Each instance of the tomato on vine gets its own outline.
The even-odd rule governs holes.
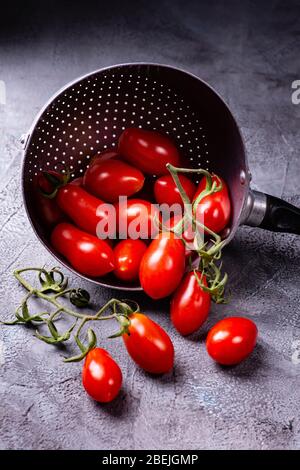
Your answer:
[[[228,224],[230,220],[231,210],[231,203],[228,188],[224,180],[213,174],[212,178],[212,182],[215,182],[217,186],[222,185],[222,189],[204,197],[197,206],[196,211],[196,218],[208,228],[215,233],[220,233]],[[203,177],[199,184],[196,192],[194,196],[194,203],[197,198],[205,188],[206,184],[206,179]]]

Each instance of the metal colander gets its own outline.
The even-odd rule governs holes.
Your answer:
[[[112,67],[97,71],[81,78],[63,88],[50,100],[37,116],[28,134],[22,137],[24,148],[23,183],[25,205],[29,218],[38,237],[53,255],[64,265],[75,271],[49,244],[49,232],[34,209],[34,180],[41,170],[60,170],[64,164],[70,169],[73,177],[81,176],[89,164],[90,159],[98,152],[116,148],[119,137],[123,130],[129,127],[137,127],[159,131],[170,136],[174,141],[189,166],[193,168],[204,168],[223,176],[230,186],[233,203],[232,227],[228,230],[231,239],[240,221],[241,213],[245,200],[250,177],[247,168],[242,140],[237,126],[228,108],[219,96],[206,84],[196,77],[173,67],[151,64],[127,64]],[[110,275],[98,280],[77,274],[100,285],[128,290],[137,290],[141,287],[124,284]]]

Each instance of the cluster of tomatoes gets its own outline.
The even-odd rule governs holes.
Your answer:
[[[137,312],[130,313],[130,324],[127,331],[123,333],[122,337],[126,348],[130,356],[139,367],[151,374],[163,374],[168,372],[173,368],[174,362],[174,346],[169,336],[163,328],[144,314]],[[87,354],[83,368],[82,377],[83,385],[88,394],[97,401],[102,402],[110,402],[116,397],[120,390],[122,383],[122,373],[120,367],[107,351],[101,348],[93,348]]]
[[[168,372],[174,367],[174,345],[165,330],[147,316],[140,313],[131,313],[130,318],[130,325],[128,331],[122,335],[127,351],[136,364],[148,373],[155,374],[163,374]],[[206,342],[207,353],[217,362],[223,365],[235,365],[248,357],[255,347],[257,335],[256,325],[249,319],[241,317],[229,317],[220,321],[209,331]],[[107,351],[101,348],[93,348],[87,354],[83,368],[82,375],[83,386],[88,394],[95,400],[103,403],[112,401],[119,393],[122,383],[122,373],[120,367]]]
[[[123,281],[130,283],[139,281],[145,293],[155,300],[172,295],[170,312],[173,325],[180,334],[188,335],[199,329],[209,314],[211,302],[210,293],[203,289],[207,282],[200,271],[186,270],[190,253],[185,246],[190,233],[184,232],[181,239],[172,232],[163,230],[153,233],[160,217],[155,204],[183,205],[181,194],[166,166],[167,162],[175,167],[182,166],[181,158],[175,145],[168,137],[156,132],[129,127],[120,136],[117,152],[111,151],[96,155],[82,177],[69,182],[65,182],[65,176],[52,171],[40,175],[37,186],[44,193],[39,198],[38,205],[44,221],[51,230],[51,245],[80,273],[93,277],[99,277],[111,273]],[[218,324],[212,329],[207,338],[207,348],[210,355],[221,364],[235,364],[249,355],[256,342],[256,328],[252,321],[243,318],[233,317]],[[196,217],[205,221],[205,227],[218,235],[229,223],[231,212],[229,192],[226,183],[220,177],[213,175],[212,180],[221,185],[221,190],[205,196],[196,207]],[[167,367],[154,373],[167,372],[173,365],[174,348],[165,331],[166,336],[162,344],[168,343],[158,357],[152,351],[144,351],[134,335],[123,335],[127,349],[143,355],[143,361],[163,364],[164,353],[168,356]],[[113,244],[111,240],[99,237],[99,224],[110,223],[108,212],[104,208],[107,203],[114,206],[117,239]],[[202,179],[197,187],[185,174],[178,174],[180,184],[191,202],[195,201],[206,187],[206,179]],[[104,362],[112,362],[112,358],[98,348],[88,354],[83,376],[86,383],[91,375],[96,355],[100,355]],[[137,218],[144,221],[150,241],[142,238],[130,238],[129,228]],[[169,227],[173,227],[179,221],[175,216],[169,220]],[[119,202],[120,195],[129,198],[125,206]],[[127,237],[120,241],[120,226]],[[144,338],[151,337],[152,331],[145,330]],[[120,371],[115,382],[120,385]],[[199,281],[199,276],[202,280],[202,288]],[[110,370],[117,370],[115,366]]]

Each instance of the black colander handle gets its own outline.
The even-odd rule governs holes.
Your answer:
[[[291,233],[300,234],[300,209],[297,207],[279,198],[270,195],[266,195],[266,211],[263,219],[260,225],[260,227],[268,230],[280,232],[286,232]]]
[[[246,225],[255,226],[271,231],[300,234],[300,208],[297,207],[277,197],[256,191],[250,191],[247,203],[246,214],[247,212],[244,222]]]

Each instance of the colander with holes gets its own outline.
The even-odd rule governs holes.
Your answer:
[[[115,148],[119,137],[123,130],[129,127],[137,127],[159,131],[170,136],[192,168],[203,168],[213,171],[224,178],[230,189],[233,210],[230,226],[226,235],[229,243],[241,222],[275,231],[300,233],[300,210],[284,201],[269,195],[250,190],[249,186],[251,175],[248,168],[243,141],[237,124],[228,107],[217,93],[210,86],[194,75],[170,66],[142,63],[134,63],[109,67],[82,77],[64,87],[48,102],[36,117],[29,132],[22,137],[24,152],[22,179],[25,205],[29,219],[38,238],[57,259],[70,270],[75,271],[49,244],[49,231],[34,209],[34,180],[40,171],[61,169],[61,164],[70,168],[73,177],[81,176],[88,165],[90,160],[97,152]],[[76,273],[82,277],[102,286],[128,290],[142,290],[139,285],[127,285],[111,276],[99,279],[89,278]]]

